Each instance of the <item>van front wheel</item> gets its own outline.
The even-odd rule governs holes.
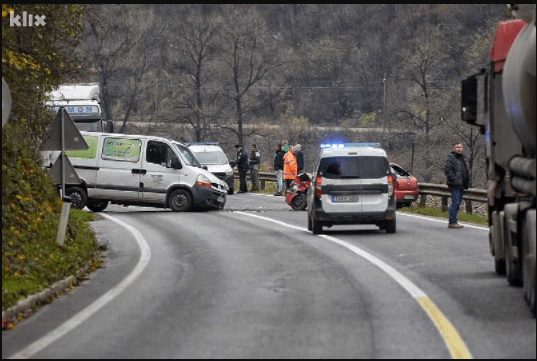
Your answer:
[[[169,201],[170,208],[175,212],[183,212],[187,211],[191,208],[192,204],[192,197],[189,192],[183,189],[178,189],[171,194]]]
[[[74,208],[78,209],[82,209],[86,206],[87,200],[87,196],[85,190],[79,187],[70,187],[66,190],[65,194],[66,196],[71,198],[71,204]]]

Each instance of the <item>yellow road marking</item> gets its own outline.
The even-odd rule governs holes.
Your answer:
[[[453,359],[468,359],[472,358],[470,353],[465,344],[452,324],[437,307],[432,300],[427,297],[418,297],[416,299],[429,316],[440,333]]]

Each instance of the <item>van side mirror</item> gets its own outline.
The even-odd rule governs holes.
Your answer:
[[[208,167],[204,165],[203,164],[202,169],[207,170],[208,170]]]
[[[176,155],[175,154],[172,158],[171,163],[171,167],[175,169],[182,169],[182,165],[180,161]]]
[[[477,79],[475,75],[474,75],[462,80],[461,85],[461,116],[462,120],[468,123],[473,124],[477,121]]]

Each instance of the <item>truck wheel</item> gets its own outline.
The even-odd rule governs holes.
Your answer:
[[[190,210],[192,203],[192,197],[188,191],[183,189],[178,189],[171,194],[169,201],[170,208],[175,212],[184,212]]]
[[[384,228],[386,231],[386,233],[395,233],[396,231],[396,221],[394,218],[393,220],[387,221],[385,223]]]
[[[495,265],[495,272],[499,275],[505,275],[506,273],[506,267],[505,260],[503,259],[499,259],[494,261]]]
[[[78,209],[82,209],[86,206],[87,200],[87,195],[83,188],[77,187],[70,187],[65,192],[66,196],[70,197],[71,199],[71,204],[74,208]]]
[[[530,289],[530,300],[529,298],[530,304],[530,310],[532,314],[533,312],[533,317],[535,317],[535,300],[536,294],[535,296],[536,291],[537,279],[537,273],[533,275],[533,286],[531,291]]]
[[[504,248],[505,252],[506,277],[509,285],[518,287],[522,286],[522,278],[520,270],[520,256],[518,261],[512,260],[510,242],[508,232],[511,232],[507,229],[505,229],[505,235],[504,240],[505,244]],[[515,237],[515,234],[510,236]]]
[[[99,200],[89,200],[87,203],[87,208],[94,212],[100,212],[107,208],[108,204],[109,206],[109,201]]]

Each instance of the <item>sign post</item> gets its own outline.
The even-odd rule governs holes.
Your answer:
[[[65,109],[61,107],[56,115],[55,119],[40,148],[41,151],[51,151],[60,150],[60,155],[50,170],[49,173],[53,179],[54,184],[61,184],[61,197],[63,202],[57,238],[57,243],[63,245],[71,203],[71,198],[66,196],[66,176],[70,184],[79,184],[80,180],[65,153],[66,150],[85,150],[89,148],[73,121]]]

